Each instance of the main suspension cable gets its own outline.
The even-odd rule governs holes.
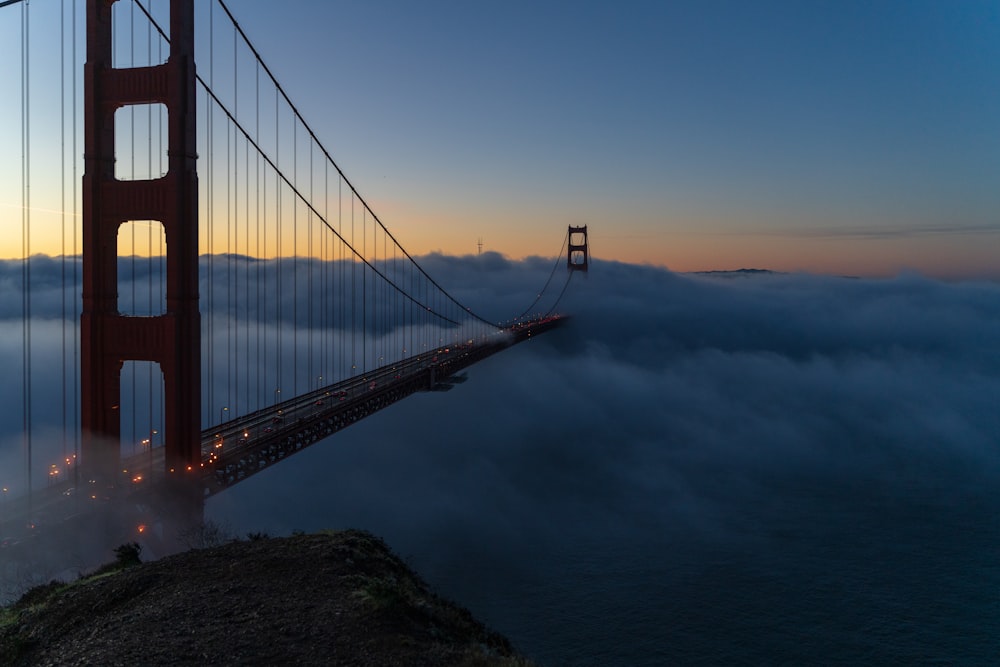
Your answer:
[[[392,281],[360,252],[348,240],[342,236],[301,192],[277,165],[276,160],[267,155],[258,143],[235,117],[200,75],[196,75],[197,80],[216,107],[227,117],[253,147],[264,161],[271,167],[277,177],[289,188],[293,195],[305,205],[355,256],[377,276],[388,283],[403,296],[408,299],[416,305],[426,309],[441,320],[457,326],[461,323],[431,308],[405,292],[401,287]],[[495,326],[495,324],[477,315],[452,297],[420,267],[377,218],[338,167],[334,165],[343,180],[350,188],[353,194],[363,204],[363,209],[375,219],[386,233],[390,236],[400,249],[421,272],[437,289],[474,318],[488,325]],[[168,37],[139,0],[133,0],[158,30],[166,41]],[[280,259],[280,242],[278,247]],[[277,130],[277,115],[276,117],[276,132]],[[310,131],[310,136],[316,136]],[[322,150],[322,145],[317,142]],[[278,210],[280,213],[280,202]]]
[[[476,319],[491,326],[496,326],[493,322],[479,316],[455,298],[429,275],[398,241],[350,181],[299,111],[264,61],[223,0],[216,0],[227,15],[251,52],[270,79],[296,118],[308,133],[313,142],[319,147],[327,161],[332,165],[346,184],[379,226],[423,275],[432,284],[455,305]],[[312,209],[311,205],[296,190],[296,194]],[[391,280],[379,274],[387,282],[394,284]],[[325,225],[326,220],[319,216]],[[436,312],[443,319],[447,319]],[[233,122],[238,124],[234,117]],[[326,225],[333,231],[332,227]]]
[[[390,231],[351,182],[299,111],[223,0],[217,1],[256,60],[258,68],[269,77],[277,93],[286,103],[296,119],[305,129],[313,143],[319,148],[327,162],[336,170],[342,184],[346,184],[352,194],[362,206],[365,217],[369,215],[417,271],[449,301],[460,308],[468,316],[491,327],[498,326],[495,322],[482,317],[463,304],[431,277]],[[426,301],[415,297],[382,271],[339,232],[287,176],[249,133],[200,75],[195,74],[199,83],[218,108],[224,113],[259,155],[274,171],[276,175],[322,224],[340,240],[346,248],[376,275],[403,297],[444,322],[458,326],[460,322],[427,305]],[[169,42],[167,35],[139,0],[133,0],[165,40]],[[521,319],[535,306],[545,292],[558,266],[558,261],[537,299],[516,319]],[[569,233],[562,242],[564,247]]]
[[[548,278],[541,290],[537,295],[535,299],[516,319],[519,320],[525,317],[526,314],[539,302],[546,291],[560,264],[562,259],[562,255],[569,237],[568,229],[567,232],[563,239],[560,249],[556,256],[556,261]]]

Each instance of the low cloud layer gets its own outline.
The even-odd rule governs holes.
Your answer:
[[[544,664],[648,664],[809,659],[796,647],[826,644],[831,662],[939,659],[970,660],[1000,651],[1000,626],[989,609],[1000,580],[993,557],[1000,548],[1000,409],[1000,286],[993,283],[943,283],[908,274],[888,281],[768,274],[681,275],[653,267],[594,261],[588,274],[576,274],[560,309],[574,316],[568,325],[471,367],[468,382],[445,394],[421,394],[407,399],[209,501],[208,515],[236,532],[358,527],[380,534],[442,592],[468,606]],[[510,316],[525,308],[552,268],[550,259],[515,262],[493,256],[421,258],[429,273],[475,309]]]
[[[833,660],[973,656],[996,648],[996,633],[976,588],[997,575],[989,555],[998,547],[996,486],[1000,480],[1000,288],[994,284],[947,284],[910,275],[882,281],[799,275],[684,276],[649,267],[596,262],[588,276],[576,275],[563,308],[574,316],[569,326],[471,368],[469,382],[446,395],[421,395],[404,402],[209,503],[212,515],[242,528],[282,529],[363,526],[383,535],[436,584],[480,613],[544,662],[578,664],[651,664],[724,660],[735,655],[792,660],[803,636],[825,637]],[[517,264],[498,261],[494,272],[479,273],[472,260],[444,259],[456,284],[481,286],[468,299],[485,304],[513,292],[489,277],[517,273]],[[942,641],[950,623],[966,623],[971,639]],[[869,638],[862,626],[883,621],[890,628],[884,641]],[[918,620],[899,619],[900,608],[909,608]],[[930,649],[914,638],[922,634],[935,639]]]

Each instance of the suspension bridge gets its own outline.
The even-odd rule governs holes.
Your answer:
[[[547,282],[525,299],[525,309],[491,319],[466,304],[458,288],[446,288],[394,236],[324,146],[223,0],[195,4],[192,0],[88,0],[82,16],[76,2],[0,2],[8,72],[18,72],[20,109],[4,123],[6,144],[19,147],[3,166],[10,174],[0,202],[20,215],[20,247],[13,247],[10,231],[0,253],[20,297],[20,424],[18,456],[4,458],[0,539],[10,549],[42,527],[59,524],[103,504],[149,505],[155,498],[182,497],[197,509],[208,498],[418,391],[445,391],[464,381],[467,366],[564,323],[556,307],[574,275],[588,269],[587,227],[568,227]],[[59,387],[37,385],[38,368],[55,363]],[[40,284],[45,281],[61,300],[39,304]],[[62,328],[43,337],[42,309]],[[42,435],[37,424],[42,411],[55,426]],[[36,47],[44,34],[45,55]]]

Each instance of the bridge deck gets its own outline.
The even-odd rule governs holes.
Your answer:
[[[320,389],[206,430],[202,434],[202,482],[206,498],[311,445],[357,421],[416,392],[450,389],[454,383],[462,381],[458,372],[480,360],[564,323],[565,317],[554,316],[531,321],[506,329],[489,341],[480,343],[469,342],[424,353]]]
[[[465,380],[458,373],[474,363],[564,323],[566,317],[554,316],[528,321],[505,329],[488,341],[442,347],[302,395],[202,431],[200,469],[177,473],[194,472],[204,498],[214,495],[354,423],[418,391],[443,391]],[[0,549],[33,533],[35,526],[52,526],[87,513],[98,506],[151,504],[161,482],[171,478],[165,470],[162,446],[121,460],[119,479],[111,483],[100,483],[77,470],[74,479],[65,479],[36,490],[32,497],[4,498],[3,514],[0,518]]]

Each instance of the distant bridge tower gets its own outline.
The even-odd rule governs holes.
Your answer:
[[[154,66],[114,69],[112,65],[112,0],[87,0],[87,57],[84,76],[85,109],[83,199],[83,306],[81,318],[83,463],[97,474],[107,478],[117,471],[120,455],[120,374],[124,360],[157,361],[163,374],[165,394],[165,469],[180,472],[200,461],[200,319],[198,307],[198,230],[193,0],[170,0],[170,53],[166,63]],[[167,249],[166,312],[152,317],[130,317],[119,314],[117,288],[117,235],[123,222],[155,220],[163,224]],[[168,171],[163,177],[149,180],[122,181],[115,178],[115,110],[124,106],[156,103],[165,105],[168,118]]]
[[[569,237],[568,242],[567,265],[570,270],[588,271],[589,252],[587,236],[587,225],[580,227],[569,226],[568,231]]]

